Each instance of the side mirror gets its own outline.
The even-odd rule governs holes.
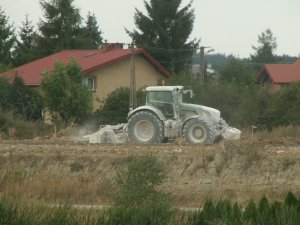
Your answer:
[[[192,90],[183,90],[183,94],[185,94],[189,93],[190,94],[190,98],[193,98],[195,96]]]

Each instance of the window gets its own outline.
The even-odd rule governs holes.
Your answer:
[[[84,77],[83,82],[83,83],[89,90],[94,91],[95,91],[95,77]]]
[[[174,116],[173,102],[172,97],[172,93],[168,91],[153,91],[147,93],[147,105],[149,105],[158,109],[168,118],[173,118]]]
[[[152,92],[148,92],[148,101],[156,101],[168,103],[172,103],[172,94],[171,92],[161,91],[154,91]]]

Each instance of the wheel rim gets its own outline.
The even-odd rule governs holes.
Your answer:
[[[134,133],[137,139],[141,141],[146,142],[150,140],[154,135],[154,127],[151,122],[150,122],[146,120],[142,120],[137,122],[134,128]]]
[[[193,124],[191,128],[190,129],[190,133],[189,131],[190,135],[189,136],[192,142],[197,143],[201,143],[205,141],[206,137],[206,133],[203,127],[196,124],[194,126]]]

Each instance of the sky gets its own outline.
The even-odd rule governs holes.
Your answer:
[[[238,57],[248,57],[255,52],[251,46],[258,46],[258,35],[269,28],[277,39],[277,49],[275,53],[279,55],[286,54],[293,56],[300,56],[300,0],[194,0],[192,6],[195,11],[195,16],[194,29],[190,37],[192,39],[201,39],[200,45],[205,46],[209,46],[214,49],[214,53],[218,53],[231,54]],[[110,42],[130,43],[130,39],[124,29],[132,30],[135,28],[134,21],[134,13],[136,8],[145,13],[144,0],[74,0],[74,5],[80,9],[80,13],[84,20],[89,12],[95,14],[100,29],[103,33],[103,38]],[[27,13],[35,26],[39,20],[44,17],[38,0],[0,0],[0,7],[9,18],[10,23],[18,28],[24,20]],[[187,4],[190,0],[182,0],[182,6]]]

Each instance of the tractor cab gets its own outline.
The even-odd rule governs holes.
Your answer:
[[[146,104],[147,106],[151,106],[157,109],[162,112],[164,116],[168,119],[171,119],[176,118],[179,113],[179,104],[182,100],[182,91],[183,87],[181,86],[152,86],[154,87],[150,87],[146,88],[147,95],[146,100]]]

